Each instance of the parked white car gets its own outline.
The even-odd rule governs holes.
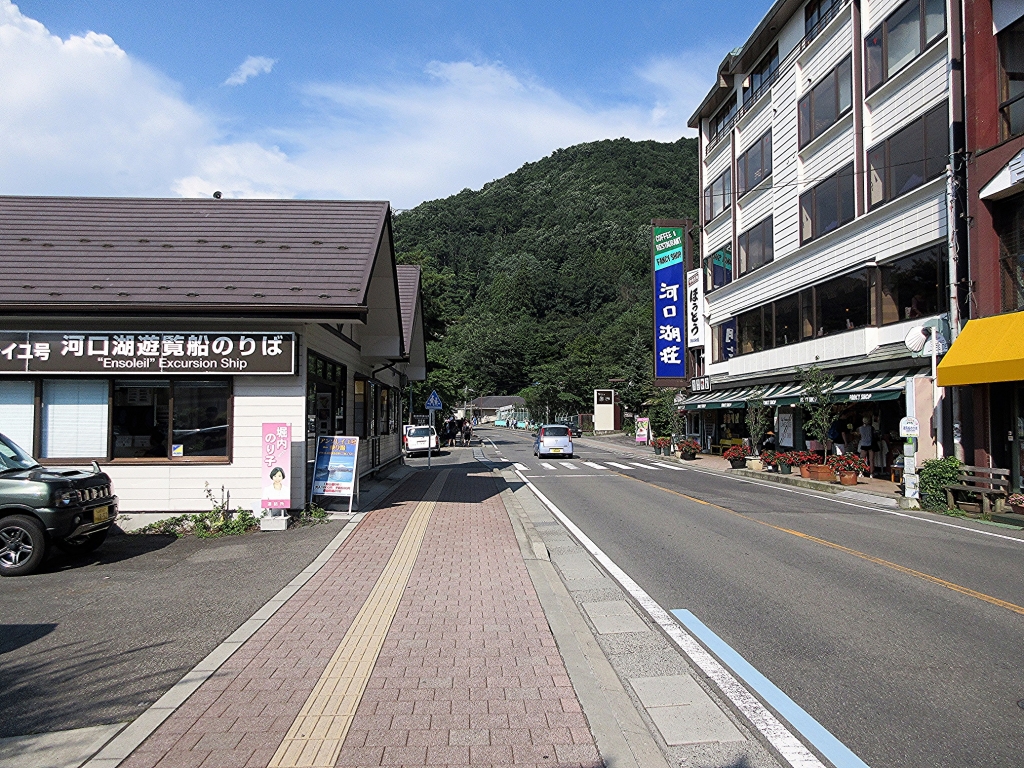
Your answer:
[[[405,433],[403,437],[403,446],[407,454],[424,453],[430,449],[437,450],[439,446],[438,436],[436,431],[433,427],[423,426],[407,425],[405,428]]]

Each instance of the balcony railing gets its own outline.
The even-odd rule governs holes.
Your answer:
[[[797,57],[802,54],[824,28],[850,4],[851,0],[845,0],[833,7],[807,31],[805,35],[789,54],[781,61],[774,71],[738,109],[735,115],[726,122],[722,126],[715,134],[709,137],[705,150],[705,156],[713,151],[718,145],[731,131],[742,117],[750,111],[765,94],[769,91],[781,72],[791,66]]]

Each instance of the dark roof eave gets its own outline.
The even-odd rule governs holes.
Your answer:
[[[332,306],[316,305],[217,304],[142,304],[126,305],[122,303],[73,302],[54,303],[19,302],[6,304],[0,312],[0,316],[23,316],[42,315],[54,317],[126,317],[135,318],[158,317],[235,318],[249,317],[260,318],[338,320],[365,321],[368,309],[365,305]]]
[[[778,17],[782,16],[787,20],[803,4],[804,0],[776,0],[757,26],[744,43],[737,56],[732,51],[724,57],[717,73],[720,82],[723,75],[735,75],[737,65],[747,59],[754,44]],[[709,92],[688,121],[688,126],[692,128],[698,128],[703,117],[709,116],[717,96],[722,89],[717,85]],[[778,30],[771,35],[773,39]]]

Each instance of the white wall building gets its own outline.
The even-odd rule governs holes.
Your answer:
[[[757,386],[779,407],[798,403],[797,370],[814,364],[832,371],[850,406],[844,420],[869,416],[882,433],[896,429],[905,377],[917,373],[922,361],[911,358],[902,341],[910,327],[946,312],[948,306],[947,187],[951,121],[949,23],[945,0],[778,0],[742,47],[728,54],[719,68],[718,81],[689,122],[700,135],[701,217],[700,266],[704,271],[707,323],[702,372],[711,377],[712,392],[687,397],[686,409],[704,412],[707,443],[742,434],[741,420],[709,411],[744,407],[744,395]],[[802,447],[798,409],[794,409],[797,447]]]

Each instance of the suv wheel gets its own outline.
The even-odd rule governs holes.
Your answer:
[[[57,547],[68,554],[84,554],[92,552],[100,546],[105,540],[109,532],[109,528],[100,531],[73,539],[58,540],[56,543]]]
[[[46,553],[46,542],[44,529],[38,521],[25,515],[14,515],[0,519],[0,576],[18,576],[28,574],[36,570],[42,562]]]

